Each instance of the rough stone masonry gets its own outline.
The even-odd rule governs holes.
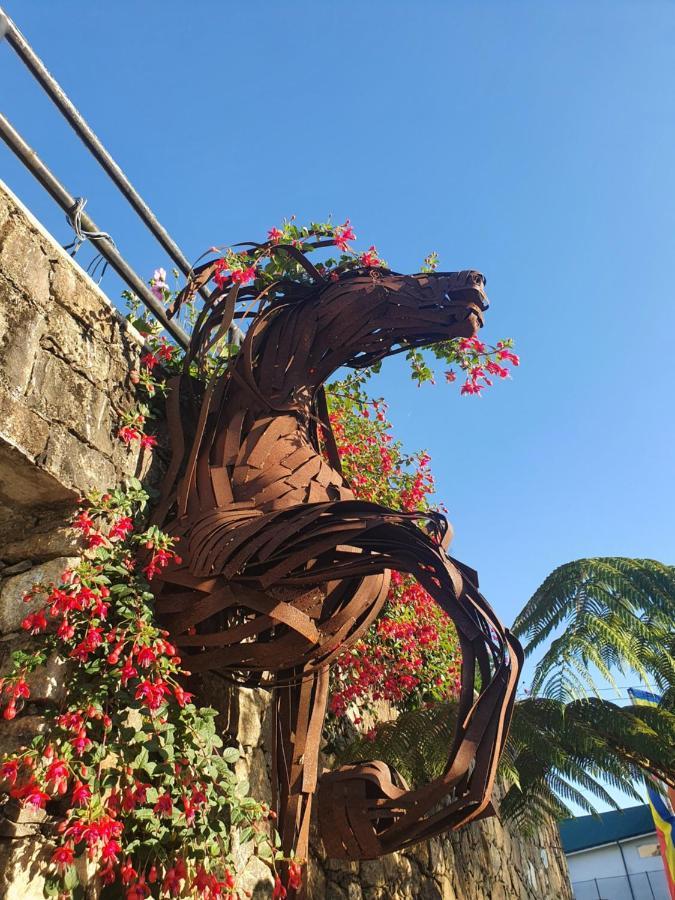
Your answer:
[[[54,579],[73,561],[77,548],[65,525],[79,495],[92,488],[106,489],[128,475],[153,478],[161,462],[128,450],[114,436],[120,412],[133,407],[134,389],[129,372],[138,366],[142,340],[94,283],[0,181],[0,676],[12,650],[30,640],[21,632],[20,623],[29,610],[20,597],[34,582]],[[314,840],[310,877],[310,897],[320,900],[572,900],[567,868],[555,824],[543,828],[534,840],[525,840],[494,818],[380,860],[347,864],[328,861]],[[41,814],[27,815],[8,802],[0,810],[0,900],[43,897],[41,867],[49,856],[49,826]],[[244,754],[238,766],[259,798],[269,797],[269,702],[263,691],[240,690],[234,695],[211,695],[203,699],[221,710],[223,724],[238,741]],[[31,703],[16,720],[0,723],[0,754],[30,740],[41,726],[44,707],[59,700],[67,673],[54,662],[33,679]],[[268,898],[272,892],[262,864],[247,858],[245,846],[240,850],[248,887],[254,898]]]

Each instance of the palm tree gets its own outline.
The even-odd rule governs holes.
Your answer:
[[[518,615],[512,631],[523,640],[526,656],[548,641],[548,646],[534,669],[529,696],[516,702],[511,730],[500,768],[505,791],[501,804],[502,814],[528,832],[546,816],[570,816],[569,802],[595,813],[592,797],[618,809],[609,789],[615,788],[641,802],[642,798],[635,786],[646,772],[675,787],[675,568],[655,561],[623,558],[591,558],[566,563],[549,575]],[[395,721],[379,725],[374,740],[358,739],[341,754],[345,758],[380,758],[397,768],[406,779],[416,782],[437,776],[443,768],[454,725],[454,704],[446,703],[401,714]],[[625,707],[601,698],[598,679],[616,686],[616,674],[637,677],[664,695],[659,707]]]

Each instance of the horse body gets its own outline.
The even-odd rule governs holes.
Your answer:
[[[486,813],[498,755],[505,736],[518,668],[518,648],[477,591],[475,573],[445,555],[450,528],[439,514],[404,513],[357,500],[341,474],[326,412],[322,384],[342,365],[368,365],[390,354],[394,347],[422,346],[476,333],[487,304],[479,272],[403,276],[373,268],[304,292],[299,300],[283,298],[254,315],[240,351],[227,373],[208,385],[188,454],[181,428],[180,384],[176,383],[170,422],[177,458],[187,459],[180,473],[173,467],[178,489],[164,505],[167,529],[181,539],[182,564],[165,570],[158,596],[158,611],[193,672],[216,671],[244,683],[275,687],[275,795],[284,851],[306,856],[312,798],[319,782],[318,753],[327,700],[329,663],[363,634],[386,601],[390,569],[413,574],[456,622],[464,657],[457,735],[444,776],[423,789],[408,792],[382,762],[349,766],[321,777],[319,821],[324,842],[330,855],[354,858],[377,856]],[[473,697],[477,670],[483,686],[477,702]]]

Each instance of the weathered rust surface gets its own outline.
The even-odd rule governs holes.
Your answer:
[[[351,859],[373,858],[492,813],[490,800],[498,758],[506,736],[521,658],[520,648],[478,591],[476,572],[446,554],[451,532],[445,517],[436,513],[405,513],[355,499],[343,476],[328,419],[323,384],[341,366],[363,367],[404,348],[475,335],[487,306],[483,276],[473,271],[404,276],[377,267],[341,273],[337,281],[326,279],[293,247],[275,247],[298,258],[312,278],[309,282],[279,282],[259,294],[227,282],[215,292],[196,323],[183,375],[171,383],[169,420],[174,456],[155,519],[179,539],[182,564],[165,570],[157,598],[158,611],[193,672],[216,672],[241,683],[268,686],[275,691],[275,799],[284,849],[306,858],[311,803],[318,786],[319,826],[328,855]],[[430,784],[412,791],[382,761],[361,762],[322,774],[318,770],[318,754],[328,695],[329,663],[359,638],[378,614],[386,598],[391,570],[412,574],[455,622],[464,654],[457,730],[444,774]],[[214,340],[225,333],[243,302],[251,320],[239,354],[201,392],[187,373],[190,362],[201,363]],[[199,268],[187,293],[213,277],[213,263]]]

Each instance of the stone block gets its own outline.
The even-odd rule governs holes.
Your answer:
[[[51,299],[75,318],[87,329],[94,330],[102,341],[109,342],[114,338],[116,326],[116,316],[113,306],[100,289],[96,287],[74,261],[70,264],[57,256],[52,258],[50,284]]]
[[[42,240],[24,217],[15,214],[5,226],[0,236],[0,271],[16,288],[22,294],[28,295],[35,304],[45,307],[49,301],[50,265]]]
[[[110,403],[104,392],[76,372],[66,362],[41,348],[36,358],[26,398],[26,404],[49,420],[63,425],[86,442],[93,445],[108,456],[112,451]]]
[[[55,656],[51,656],[44,665],[40,666],[26,678],[30,691],[30,703],[59,703],[65,698],[65,687],[67,682],[68,664]],[[22,634],[16,637],[0,639],[0,679],[8,674],[12,667],[12,654],[18,650],[29,652],[35,647],[34,638],[27,634]]]
[[[48,311],[47,326],[40,340],[40,347],[62,359],[82,377],[96,385],[102,390],[106,389],[111,365],[110,346],[105,343],[94,327],[72,316],[60,306],[52,305]]]
[[[118,474],[112,462],[101,452],[88,446],[63,427],[53,425],[50,430],[49,440],[43,457],[40,461],[48,473],[53,473],[62,483],[84,494],[93,488],[107,488],[117,483]]]
[[[45,729],[45,718],[37,714],[23,714],[10,721],[3,720],[0,724],[0,757],[6,754],[13,753],[30,744],[35,736]]]
[[[16,288],[4,277],[0,274],[0,369],[3,373],[5,384],[18,395],[24,394],[29,382],[35,356],[39,347],[39,341],[46,326],[46,320],[42,310],[28,300],[20,304],[16,304]]]
[[[60,557],[41,564],[23,573],[3,579],[0,585],[0,634],[6,634],[21,631],[21,623],[26,616],[40,607],[44,601],[37,599],[25,604],[21,597],[37,583],[47,584],[58,581],[63,571],[78,564],[78,557]]]
[[[45,531],[34,531],[15,540],[0,541],[0,558],[9,563],[23,559],[30,554],[32,559],[38,561],[44,561],[61,556],[72,556],[78,550],[78,536],[74,530],[65,526],[61,526]],[[62,519],[67,518],[68,512],[65,508],[62,512]],[[5,568],[1,573],[4,578],[10,573]]]

